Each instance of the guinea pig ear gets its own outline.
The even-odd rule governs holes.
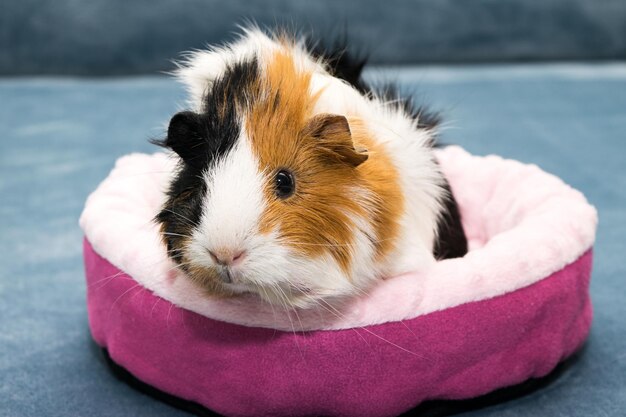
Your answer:
[[[363,149],[356,149],[352,137],[349,124],[345,116],[332,114],[319,114],[310,119],[304,130],[305,135],[312,137],[318,141],[318,146],[328,152],[330,156],[355,167],[366,161],[368,158],[367,150]]]
[[[184,111],[174,115],[170,121],[167,134],[167,138],[164,142],[165,146],[171,149],[180,156],[183,161],[188,165],[201,167],[205,154],[206,139],[202,136],[200,118],[198,114],[190,111]]]

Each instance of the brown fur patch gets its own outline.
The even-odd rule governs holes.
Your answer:
[[[260,161],[260,168],[269,178],[265,191],[268,206],[260,222],[260,231],[266,234],[278,228],[281,241],[308,257],[315,257],[329,253],[347,273],[351,265],[352,256],[354,216],[364,218],[373,225],[376,236],[372,236],[379,256],[388,252],[398,231],[398,218],[403,209],[403,200],[397,180],[397,173],[384,149],[373,141],[363,125],[356,118],[350,121],[351,138],[346,136],[337,120],[331,122],[330,129],[322,129],[323,137],[319,137],[321,119],[312,113],[318,96],[310,92],[311,74],[298,70],[288,52],[277,52],[264,70],[255,95],[258,99],[254,101],[246,121],[246,128],[254,151]],[[273,177],[279,169],[290,169],[295,179],[296,189],[294,195],[284,200],[276,198],[273,187]],[[369,160],[354,150],[355,143],[369,150]]]

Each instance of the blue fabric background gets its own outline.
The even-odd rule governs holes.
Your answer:
[[[130,152],[151,152],[156,149],[147,143],[148,137],[161,135],[169,117],[183,100],[182,88],[167,79],[150,77],[111,79],[0,79],[0,293],[0,416],[183,416],[188,415],[142,395],[114,379],[92,346],[88,332],[81,250],[82,235],[77,223],[85,198],[108,172],[117,157]],[[406,89],[444,112],[446,123],[443,140],[461,145],[475,154],[494,153],[536,164],[584,192],[599,211],[600,218],[591,291],[596,311],[589,346],[583,357],[556,382],[535,394],[512,402],[468,414],[472,416],[623,416],[626,409],[626,302],[625,260],[626,210],[626,64],[607,65],[443,67],[388,69],[382,75],[398,79]]]
[[[262,24],[286,23],[306,31],[312,29],[320,36],[328,38],[347,31],[352,39],[371,51],[372,61],[377,63],[464,62],[535,60],[626,59],[626,0],[389,0],[385,1],[337,0],[176,0],[92,0],[88,1],[68,0],[1,0],[0,5],[0,74],[108,74],[151,73],[172,68],[170,61],[182,51],[220,41],[231,34],[236,25],[251,17]]]

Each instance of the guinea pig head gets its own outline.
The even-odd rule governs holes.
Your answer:
[[[374,192],[362,168],[368,164],[368,152],[355,144],[350,124],[346,116],[331,114],[314,114],[315,95],[309,92],[310,74],[297,71],[285,56],[277,56],[271,65],[261,72],[255,62],[242,63],[228,70],[223,77],[214,82],[208,92],[202,113],[182,112],[172,117],[164,145],[180,155],[181,163],[168,193],[168,199],[157,217],[169,254],[192,279],[213,294],[255,293],[270,303],[292,307],[307,307],[327,298],[352,294],[359,287],[354,281],[355,271],[369,267],[374,260],[376,249],[374,242],[379,238],[373,219],[380,214],[376,204],[380,197]]]

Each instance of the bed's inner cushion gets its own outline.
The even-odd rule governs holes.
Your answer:
[[[367,297],[356,300],[343,312],[341,318],[324,310],[298,311],[298,315],[281,312],[251,295],[230,299],[211,299],[190,283],[167,257],[153,219],[160,209],[175,160],[166,154],[135,154],[119,158],[114,169],[87,201],[80,223],[89,242],[99,254],[159,296],[179,306],[218,320],[252,326],[271,327],[284,330],[303,329],[339,329],[413,318],[426,313],[500,295],[534,283],[574,261],[590,248],[595,238],[597,215],[581,193],[564,184],[561,180],[532,166],[494,156],[476,157],[457,147],[450,147],[438,152],[439,161],[460,206],[464,227],[470,243],[470,251],[464,258],[440,261],[428,271],[390,278],[382,282]],[[124,274],[110,279],[128,279]]]

